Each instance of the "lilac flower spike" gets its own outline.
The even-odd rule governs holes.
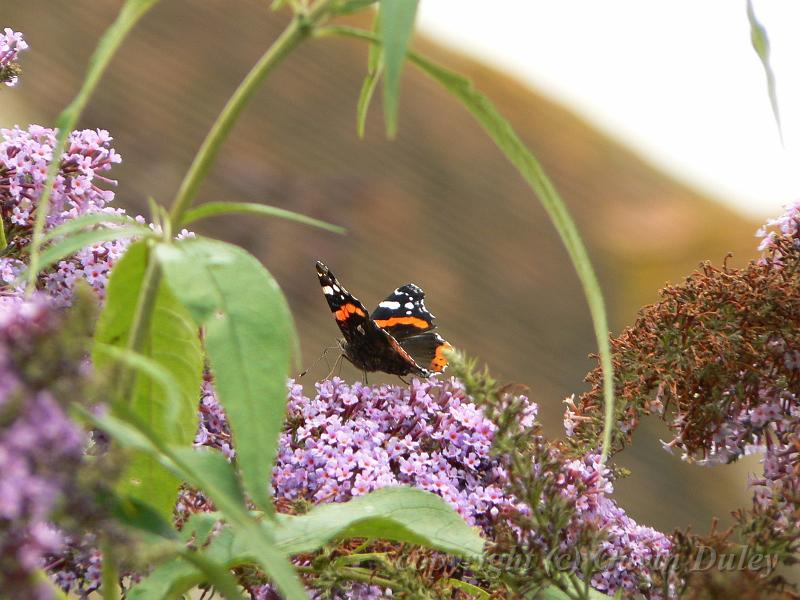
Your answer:
[[[305,500],[314,503],[342,502],[386,486],[408,485],[440,495],[471,525],[479,526],[490,539],[497,526],[505,526],[508,513],[525,508],[505,491],[508,477],[502,458],[489,453],[497,427],[470,398],[461,382],[455,378],[422,380],[414,379],[409,387],[348,384],[339,378],[317,382],[315,397],[306,397],[301,386],[289,381],[287,428],[282,434],[272,480],[275,500]],[[608,556],[621,558],[594,574],[591,585],[610,594],[621,588],[631,590],[651,585],[650,564],[667,556],[671,546],[669,538],[656,530],[636,524],[609,496],[613,491],[610,471],[600,463],[599,455],[588,455],[581,460],[566,461],[557,476],[559,493],[575,507],[575,515],[564,538],[572,540],[583,527],[608,531],[601,550]],[[215,447],[231,458],[230,434],[222,407],[217,403],[211,384],[206,382],[200,409],[201,424],[194,444]],[[538,406],[522,397],[527,405],[521,426],[534,427]],[[379,589],[373,597],[368,586],[355,586],[343,598],[381,597]],[[188,493],[179,500],[178,511],[190,510],[193,501]],[[268,597],[269,585],[253,597]]]
[[[21,251],[29,244],[36,211],[56,142],[56,130],[31,124],[26,130],[18,127],[0,130],[0,213],[11,249],[0,261],[0,296],[20,295],[19,277],[24,268]],[[46,228],[50,230],[71,219],[89,213],[125,214],[124,210],[107,206],[114,198],[115,181],[105,175],[121,158],[111,145],[113,139],[106,130],[87,130],[71,132],[65,151],[60,158],[60,166],[53,190]],[[70,304],[75,281],[85,280],[103,299],[110,270],[129,245],[130,240],[117,240],[94,244],[81,250],[72,257],[61,261],[42,276],[41,284],[60,305]]]
[[[11,87],[15,86],[19,78],[19,68],[16,62],[18,57],[19,52],[26,50],[28,46],[22,34],[18,32],[14,32],[11,28],[5,27],[0,35],[0,81]]]
[[[53,595],[49,587],[33,580],[33,574],[41,565],[42,558],[59,550],[63,541],[60,532],[48,523],[49,514],[60,502],[82,458],[85,439],[82,432],[67,416],[63,407],[49,391],[27,381],[20,361],[27,362],[34,340],[47,335],[56,325],[53,305],[38,298],[28,301],[0,306],[0,596],[7,597],[5,591],[14,590],[14,597],[49,598]]]

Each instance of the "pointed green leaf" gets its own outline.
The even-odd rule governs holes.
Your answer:
[[[374,44],[369,47],[368,67],[368,71],[362,86],[359,97],[357,107],[357,131],[359,138],[363,139],[365,134],[366,119],[370,103],[383,70],[383,58],[380,46]],[[380,19],[376,16],[374,24],[374,33],[379,37],[379,31]]]
[[[71,219],[52,229],[42,238],[42,243],[61,237],[67,236],[71,234],[96,225],[105,225],[111,223],[125,224],[140,227],[146,227],[136,222],[134,218],[126,214],[104,213],[88,213]]]
[[[484,542],[475,528],[469,527],[447,503],[435,494],[408,487],[392,487],[382,489],[344,503],[335,503],[318,506],[302,516],[277,515],[277,525],[265,521],[260,528],[270,532],[278,549],[289,554],[312,552],[334,540],[358,537],[385,539],[424,546],[469,559],[480,559]],[[212,540],[204,552],[207,559],[231,568],[256,562],[260,554],[252,530],[243,531],[225,527]],[[166,590],[185,591],[203,580],[202,574],[188,564],[178,561],[173,561],[158,568],[135,588],[138,595],[130,598],[160,597]]]
[[[126,0],[114,22],[105,30],[92,55],[80,89],[68,106],[62,111],[56,122],[57,139],[52,155],[59,158],[65,149],[68,137],[74,128],[85,106],[114,55],[126,36],[144,14],[155,4],[157,0]],[[60,160],[52,160],[48,167],[44,188],[40,196],[32,237],[30,263],[28,274],[28,291],[32,291],[37,274],[44,268],[40,265],[41,241],[49,209],[49,201],[60,164]]]
[[[142,351],[143,356],[156,365],[148,377],[137,373],[130,407],[164,442],[181,446],[190,446],[196,433],[197,421],[197,407],[202,375],[203,359],[197,327],[186,310],[162,281],[158,291],[149,328]],[[147,242],[137,242],[131,246],[114,268],[109,281],[107,300],[97,326],[95,337],[97,345],[93,353],[94,365],[102,370],[111,360],[105,344],[122,348],[126,346],[133,321],[136,303],[144,276],[148,254]],[[135,453],[120,480],[119,491],[150,503],[167,519],[171,517],[180,481],[145,453]],[[160,371],[168,375],[174,383],[165,388],[156,373]]]
[[[473,584],[456,579],[450,578],[448,581],[448,585],[452,588],[458,589],[466,593],[473,598],[480,600],[490,600],[490,596],[488,592]]]
[[[259,261],[240,248],[222,242],[205,239],[186,239],[173,244],[159,246],[156,251],[166,282],[199,324],[205,326],[205,342],[218,396],[228,415],[237,452],[237,462],[245,488],[259,507],[269,513],[273,510],[268,488],[279,436],[285,416],[287,375],[292,344],[292,318],[285,299],[276,282]]]
[[[340,15],[349,14],[359,12],[372,5],[377,3],[379,0],[344,0],[340,5],[336,7],[335,12]]]
[[[410,60],[464,104],[534,191],[550,218],[566,248],[583,287],[593,322],[603,376],[603,385],[605,406],[602,456],[604,461],[611,447],[611,439],[614,423],[614,408],[613,367],[611,359],[608,322],[603,295],[587,251],[576,225],[555,187],[536,158],[518,136],[511,125],[498,111],[488,98],[474,87],[468,79],[416,54],[409,54]]]
[[[141,238],[155,235],[153,231],[143,225],[128,225],[116,228],[106,227],[100,227],[86,231],[82,231],[66,237],[51,244],[42,251],[39,258],[39,269],[42,270],[73,254],[82,249],[95,243],[137,237]]]
[[[294,568],[284,553],[275,546],[269,529],[261,526],[248,512],[233,468],[220,453],[209,449],[175,448],[164,443],[154,431],[127,407],[120,407],[121,419],[112,415],[96,416],[83,409],[84,417],[109,434],[124,446],[137,449],[181,479],[208,493],[246,548],[252,552],[250,562],[259,564],[287,600],[306,600],[307,596]],[[153,573],[158,587],[167,586],[170,593],[152,594],[147,585],[149,578],[143,582],[145,592],[131,590],[129,598],[177,597],[189,588],[181,588],[182,585],[192,585],[219,575],[203,573],[194,566],[169,562]],[[206,558],[223,567],[227,563],[206,554]],[[213,546],[223,539],[224,531],[214,538]],[[223,558],[231,553],[223,545]]]
[[[256,203],[232,202],[208,202],[187,211],[182,221],[182,226],[206,217],[235,213],[251,214],[268,217],[276,217],[304,224],[313,226],[333,232],[343,234],[346,230],[341,227],[291,211],[268,205]]]
[[[765,73],[767,85],[767,89],[773,113],[782,142],[783,136],[779,107],[776,90],[776,83],[774,73],[771,66],[770,59],[770,45],[768,36],[765,27],[758,21],[753,8],[752,0],[748,0],[747,5],[747,14],[750,25],[751,35],[751,43],[761,62]]]
[[[418,0],[380,0],[379,17],[379,25],[383,41],[382,53],[385,70],[384,79],[384,115],[386,126],[387,134],[391,139],[396,135],[400,80],[403,66],[406,57],[407,49],[413,30],[418,4]]]
[[[442,551],[454,555],[474,559],[480,558],[483,549],[484,541],[475,528],[468,526],[458,514],[440,497],[432,493],[409,487],[386,487],[343,503],[331,503],[318,506],[302,516],[278,515],[279,520],[274,532],[276,544],[291,554],[311,552],[320,548],[331,540],[358,537],[382,539],[410,543]]]

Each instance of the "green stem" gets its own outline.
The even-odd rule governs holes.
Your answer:
[[[354,567],[343,567],[335,570],[336,575],[344,579],[359,582],[367,583],[385,588],[389,588],[395,591],[404,591],[403,586],[392,580],[375,576],[371,570]],[[318,574],[314,567],[296,566],[296,570],[300,573],[311,574]]]
[[[5,232],[5,227],[1,213],[0,216],[0,253],[7,248],[8,244]]]
[[[295,16],[281,35],[277,38],[242,81],[221,111],[205,138],[185,176],[173,201],[170,213],[170,223],[180,224],[213,161],[244,107],[251,98],[259,85],[278,63],[309,34],[310,28],[326,15],[332,0],[321,0],[308,15]],[[149,325],[161,274],[160,270],[151,256],[144,278],[137,305],[136,313],[129,339],[129,349],[139,351]]]
[[[419,68],[460,100],[487,132],[525,179],[536,194],[551,220],[568,252],[583,288],[591,314],[603,376],[603,385],[605,409],[601,460],[605,462],[609,453],[615,420],[613,370],[605,305],[601,290],[586,249],[575,224],[557,191],[537,160],[516,134],[511,126],[498,112],[486,96],[474,89],[467,79],[434,63],[414,52],[408,52],[407,58]],[[381,43],[380,39],[370,31],[345,26],[331,26],[313,32],[319,37],[334,35],[358,39],[374,44]]]
[[[119,577],[113,545],[106,535],[102,537],[101,548],[102,556],[101,591],[103,600],[120,600]]]
[[[149,327],[161,279],[160,267],[157,262],[152,256],[152,252],[148,252],[148,260],[137,300],[127,345],[129,351],[140,352],[144,344]],[[129,401],[133,401],[133,395],[128,393],[133,383],[134,371],[131,367],[124,367],[121,372],[119,387],[120,393],[120,402],[124,402],[126,397],[129,397]]]
[[[108,65],[127,34],[144,14],[154,5],[156,0],[128,0],[121,9],[117,18],[102,36],[91,58],[82,86],[73,100],[62,112],[57,121],[57,139],[48,168],[44,188],[37,204],[30,248],[30,259],[27,277],[26,293],[28,297],[33,293],[39,268],[41,247],[53,187],[60,165],[61,157],[65,149],[68,137],[78,120],[82,111]]]
[[[171,207],[170,216],[173,223],[180,223],[185,212],[189,209],[200,185],[224,142],[243,109],[265,78],[283,58],[311,33],[312,29],[327,15],[332,0],[322,0],[306,15],[296,15],[288,26],[263,55],[243,80],[225,105],[203,142],[181,184]]]

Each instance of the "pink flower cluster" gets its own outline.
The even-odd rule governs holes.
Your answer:
[[[19,275],[25,270],[22,253],[29,244],[36,212],[56,143],[55,130],[31,124],[26,130],[18,127],[0,130],[0,213],[9,245],[0,261],[0,294],[7,296],[20,295]],[[46,231],[78,216],[90,213],[126,214],[124,210],[105,206],[114,198],[115,181],[104,175],[115,164],[121,162],[121,158],[111,146],[112,137],[104,130],[84,130],[71,132],[65,151],[61,156],[48,212]],[[83,249],[43,274],[41,282],[49,294],[61,304],[69,304],[75,282],[80,279],[87,281],[100,297],[104,296],[109,270],[129,245],[129,239],[98,243]]]
[[[613,596],[620,589],[625,593],[646,592],[648,598],[661,598],[660,590],[652,589],[654,572],[667,561],[672,546],[669,537],[650,527],[639,525],[609,497],[613,492],[610,470],[601,464],[599,455],[589,455],[581,459],[568,462],[557,477],[563,481],[562,494],[573,502],[576,510],[566,534],[566,540],[562,550],[568,552],[571,540],[579,530],[587,528],[605,533],[605,538],[598,549],[600,563],[604,566],[591,577],[591,586],[598,590]]]
[[[776,239],[780,236],[786,237],[794,239],[796,243],[795,247],[800,249],[800,200],[784,206],[784,213],[778,217],[767,221],[764,226],[760,227],[756,232],[756,237],[761,238],[761,241],[758,247],[758,252],[767,252],[774,248]]]
[[[52,510],[65,498],[82,458],[85,439],[82,431],[67,415],[62,405],[50,391],[39,387],[40,382],[26,380],[26,366],[34,359],[37,341],[53,333],[58,324],[53,305],[35,297],[34,299],[0,309],[0,590],[14,590],[22,597],[27,591],[42,599],[53,597],[48,585],[33,583],[34,575],[45,555],[58,551],[63,543],[62,534],[47,521]]]
[[[455,379],[413,380],[411,386],[368,386],[335,378],[317,383],[314,398],[305,397],[302,387],[290,381],[287,426],[282,435],[272,481],[275,499],[304,499],[313,503],[340,502],[385,486],[408,485],[436,493],[449,503],[469,524],[480,526],[489,537],[510,511],[526,509],[505,491],[508,477],[502,458],[490,452],[496,427],[467,394],[462,383]],[[600,548],[607,560],[608,567],[595,573],[591,585],[606,592],[647,589],[653,582],[651,568],[668,555],[671,545],[668,537],[651,528],[640,526],[608,496],[613,492],[610,470],[602,466],[596,454],[563,463],[561,470],[554,474],[558,491],[576,509],[573,519],[565,533],[562,551],[566,551],[582,529],[603,531],[607,534]],[[195,444],[215,447],[231,458],[230,431],[210,384],[206,383],[200,411],[201,422]],[[521,426],[533,428],[538,407],[522,398],[527,403]],[[179,511],[198,509],[195,497],[179,500]],[[361,589],[350,592],[349,598],[376,597]]]
[[[305,398],[299,385],[290,386],[288,423],[300,423],[282,434],[273,480],[275,496],[290,499],[301,497],[316,502],[340,502],[385,486],[408,485],[436,493],[444,499],[470,524],[489,530],[503,507],[511,501],[502,490],[506,470],[489,453],[495,427],[472,402],[457,379],[413,381],[410,387],[349,385],[338,378],[318,383],[315,399]],[[530,420],[535,418],[535,408],[532,404]]]
[[[16,62],[20,52],[25,50],[29,47],[22,34],[18,32],[14,32],[11,28],[5,27],[0,35],[0,81],[11,87],[15,86],[18,81]]]

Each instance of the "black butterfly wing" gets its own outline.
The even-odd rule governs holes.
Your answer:
[[[414,284],[406,284],[397,289],[379,304],[371,316],[372,320],[380,327],[388,332],[396,339],[400,341],[407,337],[416,335],[435,328],[435,317],[426,308],[424,302],[424,291]]]
[[[326,265],[318,260],[316,267],[322,290],[335,319],[346,340],[352,342],[364,337],[368,328],[369,318],[365,306],[356,298],[345,289]]]
[[[443,352],[447,349],[452,349],[452,345],[447,342],[437,333],[433,331],[428,331],[421,334],[407,337],[398,342],[403,348],[414,360],[418,365],[432,373],[440,373],[447,367],[448,361]]]
[[[453,347],[434,331],[436,327],[435,317],[426,307],[424,301],[424,291],[414,284],[407,284],[397,289],[381,302],[370,318],[380,327],[390,334],[421,369],[431,372],[441,372],[447,367],[447,360],[443,350]]]

